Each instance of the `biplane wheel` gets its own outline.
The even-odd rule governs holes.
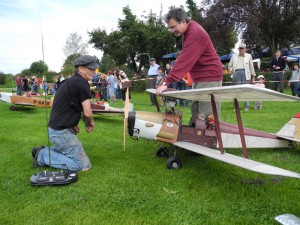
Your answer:
[[[169,157],[169,150],[168,149],[164,147],[161,147],[157,149],[156,152],[156,156],[159,158],[165,157]]]
[[[10,111],[17,111],[17,108],[15,106],[11,106],[10,109]]]
[[[180,160],[174,157],[170,157],[167,161],[167,168],[170,169],[178,169],[182,167],[182,164]]]

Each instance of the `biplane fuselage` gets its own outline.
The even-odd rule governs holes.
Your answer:
[[[13,105],[31,106],[40,107],[45,108],[43,107],[51,108],[52,106],[52,101],[50,100],[46,100],[42,98],[34,97],[28,97],[24,96],[14,95],[11,93],[4,92],[0,92],[0,100],[4,101]]]

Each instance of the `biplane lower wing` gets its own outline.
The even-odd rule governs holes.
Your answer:
[[[212,149],[206,147],[191,143],[185,142],[175,142],[174,145],[181,148],[212,158],[220,161],[240,167],[248,170],[265,174],[283,176],[296,178],[300,178],[300,174],[295,172],[290,171],[279,168],[255,161],[244,158],[227,153],[222,154],[220,151]]]

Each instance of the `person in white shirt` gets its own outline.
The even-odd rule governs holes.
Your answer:
[[[152,79],[149,80],[150,88],[154,89],[156,86],[156,81],[158,74],[159,65],[155,63],[157,62],[156,61],[155,58],[151,58],[150,61],[150,67],[148,71],[148,77]],[[155,97],[156,97],[155,95],[150,93],[150,98],[152,105],[155,105]]]
[[[229,70],[229,72],[233,75],[233,79],[234,85],[252,83],[254,82],[256,74],[255,73],[253,62],[251,54],[246,53],[246,45],[242,42],[239,46],[239,54],[235,54],[232,56],[228,66]],[[249,101],[245,101],[244,104],[244,109],[247,111],[249,108]]]

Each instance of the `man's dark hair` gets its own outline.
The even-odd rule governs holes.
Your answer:
[[[187,14],[185,10],[181,7],[178,8],[174,7],[169,10],[169,11],[165,16],[165,21],[167,24],[169,20],[172,19],[176,20],[179,23],[183,22],[181,21],[186,21],[188,24],[190,21],[190,19]]]

